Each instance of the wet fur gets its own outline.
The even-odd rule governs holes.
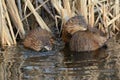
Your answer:
[[[79,31],[75,33],[72,37],[70,41],[70,47],[71,51],[78,51],[76,52],[85,51],[92,51],[96,50],[101,47],[103,46],[106,41],[107,40],[105,36],[101,36],[100,34],[96,32],[92,32],[87,30],[88,31]]]
[[[36,51],[40,51],[44,46],[48,45],[52,46],[52,44],[51,40],[53,37],[52,33],[51,33],[46,30],[42,29],[39,27],[37,28],[36,28],[30,31],[26,36],[23,43],[25,47],[32,49]]]

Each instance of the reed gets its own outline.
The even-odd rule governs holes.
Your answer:
[[[10,14],[11,18],[12,21],[14,25],[18,31],[19,34],[22,39],[23,39],[25,35],[25,31],[23,27],[23,23],[21,21],[18,11],[15,1],[15,0],[10,1],[12,0],[6,0],[6,2],[7,8]]]
[[[87,17],[88,14],[87,13],[88,10],[87,5],[87,0],[76,0],[76,9],[79,15],[80,14],[84,16],[87,23],[89,22],[86,20],[88,20]]]
[[[0,4],[1,8],[0,11],[1,9],[1,24],[0,28],[1,36],[0,34],[1,41],[1,45],[6,45],[7,44],[9,46],[13,45],[11,44],[16,44],[15,35],[14,35],[12,27],[8,13],[6,5],[4,1],[4,0],[1,1],[2,4]],[[6,24],[7,23],[9,24]],[[9,29],[10,29],[10,30],[9,31]]]
[[[48,27],[39,14],[38,14],[30,1],[31,0],[26,0],[26,2],[24,2],[28,5],[27,6],[33,14],[35,17],[38,23],[41,27],[42,28],[47,30],[50,31],[50,29]]]
[[[57,11],[62,20],[63,24],[64,23],[70,18],[73,16],[74,16],[74,12],[72,12],[70,5],[70,1],[69,0],[63,1],[63,5],[62,6],[62,1],[60,0],[51,0],[51,2],[54,7]]]
[[[32,15],[36,18],[34,19],[40,27],[47,30],[51,32],[51,30],[49,26],[48,26],[46,22],[50,22],[50,21],[52,17],[53,23],[57,25],[60,23],[56,20],[58,20],[62,22],[61,25],[62,25],[70,18],[76,15],[78,15],[80,14],[84,16],[86,20],[87,23],[92,27],[96,26],[103,31],[108,32],[108,28],[111,28],[111,30],[113,33],[120,30],[120,0],[0,0],[0,43],[2,46],[5,45],[10,45],[8,46],[16,45],[17,43],[16,39],[18,36],[19,33],[20,39],[24,39],[24,37],[27,31],[26,28],[31,26],[25,26],[27,25],[23,23],[25,22],[29,25],[28,18]],[[46,18],[49,21],[44,21],[45,19],[43,19],[44,17],[39,14],[44,13],[51,17],[51,18],[48,17]],[[14,30],[12,29],[16,29],[17,30],[17,34]],[[43,10],[44,7],[44,11],[41,10]],[[39,10],[40,10],[42,11],[38,11]],[[49,2],[49,6],[48,4]],[[50,6],[51,4],[51,8]],[[59,19],[56,19],[57,18]]]

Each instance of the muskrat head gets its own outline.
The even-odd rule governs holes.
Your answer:
[[[86,31],[88,27],[88,25],[85,20],[83,16],[79,15],[80,16],[75,16],[71,18],[64,24],[63,25],[62,34],[62,38],[65,43],[69,43],[70,40],[73,34],[78,31]]]
[[[68,33],[72,34],[78,31],[83,31],[87,30],[88,25],[85,20],[83,16],[79,15],[80,16],[75,16],[69,19],[63,26],[63,30],[67,31]]]
[[[47,41],[43,43],[44,45],[44,47],[43,48],[48,51],[53,49],[53,44],[54,46],[55,42],[53,38],[53,37],[48,40],[45,40]]]
[[[65,27],[65,29],[69,34],[73,34],[78,31],[80,30],[81,31],[87,30],[87,29],[79,25],[75,24],[73,25],[67,25],[67,27]]]

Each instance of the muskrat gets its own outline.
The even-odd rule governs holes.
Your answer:
[[[38,51],[42,50],[44,48],[48,50],[51,50],[53,46],[54,41],[53,36],[53,34],[52,33],[47,31],[48,30],[42,29],[39,27],[37,28],[36,28],[30,31],[26,36],[23,43],[24,47],[29,48],[33,50]]]
[[[65,43],[69,43],[70,39],[72,36],[72,34],[80,30],[82,31],[86,30],[88,25],[87,24],[83,16],[79,15],[80,16],[75,16],[71,18],[63,25],[62,34],[62,38]]]
[[[96,50],[104,45],[107,40],[106,35],[107,34],[105,34],[96,28],[93,28],[88,25],[85,20],[83,16],[77,16],[70,18],[64,25],[63,27],[62,38],[63,39],[65,43],[69,44],[70,50],[73,51],[79,52],[82,51],[92,51]]]

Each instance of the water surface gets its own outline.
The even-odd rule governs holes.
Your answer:
[[[24,47],[19,46],[17,47],[7,47],[5,50],[1,50],[0,55],[0,80],[120,80],[120,76],[119,78],[120,72],[120,49],[102,49],[92,52],[83,52],[79,53],[75,52],[72,52],[67,49],[50,51],[46,52],[37,52],[30,50],[22,48]]]

